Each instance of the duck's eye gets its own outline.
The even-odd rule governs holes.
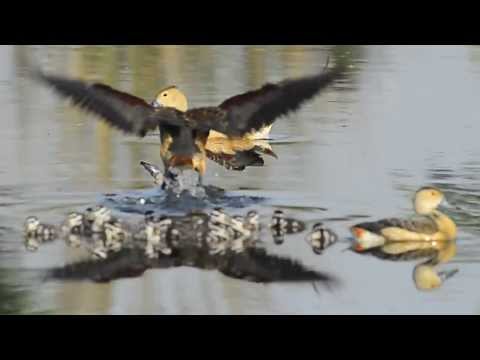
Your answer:
[[[162,95],[165,97],[168,95],[165,93]]]

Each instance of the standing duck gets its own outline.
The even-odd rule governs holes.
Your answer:
[[[351,227],[351,231],[356,241],[355,250],[362,251],[371,248],[382,246],[389,242],[432,242],[434,246],[436,242],[454,241],[457,234],[457,230],[456,225],[453,220],[438,210],[439,205],[446,204],[445,197],[441,190],[434,187],[423,187],[416,192],[414,200],[414,206],[417,216],[410,219],[402,219],[392,218],[358,224]],[[393,249],[395,245],[390,245]]]
[[[251,144],[260,138],[265,138],[276,119],[299,109],[303,103],[312,98],[343,75],[343,68],[338,66],[319,74],[302,78],[286,80],[276,84],[267,84],[259,89],[247,92],[227,99],[218,106],[188,109],[187,97],[175,86],[166,87],[158,93],[152,103],[127,93],[122,92],[104,84],[87,82],[46,74],[39,70],[34,73],[34,78],[51,87],[60,95],[71,100],[76,105],[99,116],[110,125],[143,138],[148,132],[159,128],[161,141],[160,154],[165,166],[166,174],[171,167],[188,168],[198,171],[201,176],[205,173],[207,153],[211,153],[212,159],[221,152],[235,154],[236,148],[243,146],[242,141]],[[230,139],[228,151],[219,150],[214,139],[225,138]],[[207,145],[211,138],[211,146]]]

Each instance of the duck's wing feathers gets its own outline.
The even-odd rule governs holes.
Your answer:
[[[71,100],[76,105],[83,109],[99,116],[112,126],[124,131],[141,137],[145,136],[147,132],[155,129],[159,123],[163,123],[171,125],[182,126],[187,125],[183,113],[171,108],[163,108],[157,109],[152,106],[142,99],[127,93],[122,92],[104,84],[96,83],[92,83],[46,74],[37,70],[34,74],[34,78],[51,87],[60,95]]]
[[[366,230],[376,234],[381,234],[382,229],[391,228],[399,228],[414,232],[417,232],[425,234],[433,234],[438,231],[437,225],[431,218],[427,217],[419,217],[421,216],[409,219],[405,219],[391,218],[384,219],[374,222],[370,222],[362,223],[355,226]]]
[[[433,234],[439,231],[438,227],[434,220],[427,216],[417,216],[407,220],[403,220],[404,226],[402,227],[408,230],[417,232],[425,234]]]
[[[222,153],[218,153],[212,152],[207,150],[206,153],[208,158],[213,161],[229,170],[242,171],[251,166],[260,167],[264,165],[264,161],[261,155],[259,155],[255,150],[237,151],[234,155]]]
[[[317,75],[295,79],[291,79],[275,84],[267,84],[259,89],[235,96],[224,101],[219,107],[226,112],[221,125],[224,129],[219,131],[231,136],[236,135],[240,136],[253,130],[257,131],[266,126],[270,125],[279,117],[287,115],[291,112],[298,110],[303,103],[312,98],[337,79],[343,74],[343,68],[337,67]]]

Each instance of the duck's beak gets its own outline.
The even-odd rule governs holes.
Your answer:
[[[152,107],[157,108],[161,107],[162,106],[156,99],[152,101],[151,104]]]
[[[444,209],[447,210],[463,210],[460,207],[456,206],[455,206],[451,204],[444,198],[439,205],[439,207]]]

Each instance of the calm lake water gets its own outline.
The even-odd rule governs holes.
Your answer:
[[[0,163],[0,313],[97,314],[478,314],[480,310],[480,238],[480,140],[480,101],[480,47],[463,46],[246,46],[0,46],[0,115],[2,119]],[[273,252],[296,259],[313,269],[331,274],[339,280],[338,287],[314,289],[310,283],[256,284],[227,277],[216,271],[185,267],[150,270],[135,279],[120,279],[102,285],[91,282],[42,282],[36,272],[75,261],[79,254],[59,241],[41,247],[33,254],[24,249],[22,231],[25,216],[34,215],[47,222],[57,223],[71,210],[81,210],[104,199],[106,193],[136,194],[153,189],[152,180],[138,163],[142,160],[160,164],[157,136],[136,139],[112,129],[77,110],[27,78],[32,59],[51,72],[91,80],[100,81],[150,100],[159,89],[174,83],[187,94],[191,106],[219,105],[226,98],[269,82],[319,72],[330,55],[331,61],[346,59],[354,66],[348,79],[328,89],[296,113],[275,123],[271,136],[278,159],[267,157],[265,166],[233,173],[209,161],[204,182],[239,194],[266,197],[266,201],[235,210],[239,214],[255,208],[266,222],[277,207],[294,217],[311,222],[320,220],[339,235],[340,241],[321,255],[315,255],[305,241],[305,233],[289,237],[278,247],[266,236],[265,245]],[[348,227],[357,222],[392,216],[406,216],[412,213],[412,195],[417,188],[430,184],[443,188],[450,202],[462,208],[451,214],[459,226],[456,257],[443,268],[460,270],[438,290],[424,292],[417,290],[411,277],[416,262],[390,262],[345,251],[350,236]]]

